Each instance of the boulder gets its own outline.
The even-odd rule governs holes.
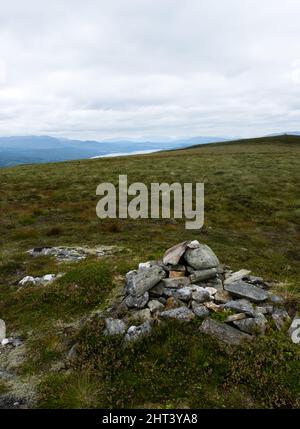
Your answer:
[[[128,308],[133,308],[140,309],[146,306],[149,300],[149,294],[150,293],[146,292],[142,295],[137,297],[135,296],[129,295],[125,298],[123,302],[125,303]]]
[[[149,290],[149,294],[154,297],[161,297],[163,294],[165,287],[163,282],[161,280],[160,282]]]
[[[179,262],[182,256],[187,248],[188,243],[189,245],[189,240],[184,242],[180,243],[166,250],[163,257],[163,262],[164,264],[177,265]]]
[[[151,266],[153,267],[143,269],[135,272],[131,272],[127,274],[126,279],[127,280],[126,291],[129,294],[133,296],[138,297],[142,295],[147,291],[157,284],[166,276],[166,272],[162,268],[158,266]]]
[[[0,342],[6,338],[6,325],[4,321],[5,320],[0,319]]]
[[[264,335],[265,333],[268,322],[264,315],[260,314],[260,315],[253,318],[247,318],[243,320],[238,320],[233,322],[235,326],[239,328],[242,331],[252,335],[259,334]]]
[[[212,336],[219,340],[232,345],[239,345],[244,341],[251,340],[251,336],[231,326],[214,320],[210,318],[204,320],[199,330],[204,333]]]
[[[259,303],[264,301],[267,300],[268,296],[267,292],[257,286],[251,285],[243,281],[235,281],[237,282],[227,283],[229,284],[224,284],[224,289],[234,295],[240,298],[245,298],[256,303]]]
[[[224,282],[224,284],[229,284],[236,281],[242,280],[243,278],[248,276],[251,272],[251,271],[244,269],[242,269],[236,272],[232,273],[231,273],[227,276]]]
[[[120,335],[124,334],[126,330],[126,326],[123,320],[119,319],[107,318],[105,319],[105,323],[106,329],[105,327],[104,334],[107,335]]]
[[[219,261],[217,257],[212,250],[208,246],[200,243],[198,248],[193,249],[187,248],[184,254],[184,257],[188,264],[189,265],[196,270],[201,270],[215,268],[219,265]]]
[[[238,312],[242,312],[248,314],[246,315],[254,316],[255,312],[255,311],[252,304],[247,300],[243,299],[239,299],[241,300],[234,300],[230,301],[225,304],[224,305],[224,309],[228,309],[233,310]]]
[[[185,307],[180,307],[173,309],[167,310],[160,313],[160,317],[165,318],[173,318],[179,320],[185,321],[189,321],[193,319],[195,316],[195,314],[191,310],[184,306]]]
[[[197,303],[199,302],[193,301],[192,302],[192,309],[196,316],[202,318],[208,317],[210,313],[208,309],[202,304]]]
[[[217,276],[217,271],[215,268],[211,268],[211,269],[198,270],[193,272],[194,273],[190,274],[189,279],[191,283],[195,283],[201,281],[207,280],[213,278]]]
[[[147,321],[142,324],[138,326],[132,325],[134,326],[130,326],[124,338],[126,342],[135,341],[146,335],[150,334],[152,329],[150,322]]]

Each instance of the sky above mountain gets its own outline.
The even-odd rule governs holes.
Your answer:
[[[300,2],[296,0],[129,0],[9,0],[0,0],[0,135],[47,134],[82,139],[136,138],[146,136],[169,136],[175,138],[198,135],[230,136],[252,136],[299,129],[300,109],[300,32],[299,28]]]

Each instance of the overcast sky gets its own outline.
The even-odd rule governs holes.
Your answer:
[[[97,139],[125,137],[169,136],[173,137],[209,135],[218,136],[252,136],[281,131],[300,130],[300,0],[20,0],[0,0],[0,135],[46,134],[84,139],[91,138]]]

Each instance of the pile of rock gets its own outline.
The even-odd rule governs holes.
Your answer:
[[[53,256],[60,261],[64,262],[73,262],[80,261],[87,258],[88,256],[92,256],[101,257],[114,254],[122,250],[122,249],[116,246],[112,246],[80,247],[72,247],[61,246],[57,247],[41,247],[30,249],[27,253],[34,257],[39,256]]]
[[[195,240],[181,243],[167,250],[162,261],[151,261],[140,263],[138,269],[127,273],[123,300],[121,306],[126,312],[126,316],[120,319],[110,317],[105,319],[106,326],[105,333],[109,335],[124,334],[126,341],[134,340],[143,335],[150,333],[153,323],[168,319],[176,319],[184,321],[190,321],[196,317],[204,319],[200,329],[204,332],[214,336],[221,340],[231,344],[239,344],[242,340],[249,339],[258,334],[263,335],[272,319],[278,329],[282,329],[291,318],[282,306],[284,300],[268,291],[269,286],[261,278],[250,275],[250,271],[244,269],[237,272],[233,272],[220,264],[218,258],[209,247]],[[211,315],[217,312],[223,313],[223,322],[217,321]],[[140,322],[132,324],[132,321]]]

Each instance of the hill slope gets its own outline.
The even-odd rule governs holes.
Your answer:
[[[23,335],[25,350],[23,360],[19,360],[16,371],[26,386],[34,389],[37,407],[139,407],[143,406],[172,407],[299,407],[299,349],[282,334],[273,333],[260,340],[249,349],[227,348],[199,334],[197,322],[193,327],[179,324],[157,327],[153,336],[140,341],[124,351],[117,340],[109,340],[101,335],[101,320],[95,318],[82,322],[93,310],[105,308],[121,290],[126,272],[136,267],[138,262],[159,257],[165,248],[184,240],[197,239],[211,246],[222,261],[235,269],[245,268],[273,283],[276,291],[285,297],[291,316],[300,308],[300,250],[299,246],[300,218],[299,180],[300,162],[299,138],[287,136],[275,137],[193,147],[189,149],[138,156],[14,167],[0,170],[1,189],[0,243],[1,247],[0,284],[0,316],[7,322],[8,332]],[[200,232],[184,230],[184,220],[154,219],[134,220],[130,219],[100,220],[95,215],[97,184],[104,182],[118,183],[118,174],[127,174],[129,183],[136,182],[205,182],[205,226]],[[92,257],[76,264],[60,263],[48,256],[33,258],[24,252],[32,247],[66,245],[93,246],[98,244],[115,245],[128,249],[98,261]],[[42,288],[38,286],[19,288],[17,282],[26,275],[36,276],[62,272],[67,273],[61,280]],[[73,344],[78,344],[77,356],[71,363],[66,357]],[[7,392],[12,386],[5,380],[0,382],[0,392]]]

